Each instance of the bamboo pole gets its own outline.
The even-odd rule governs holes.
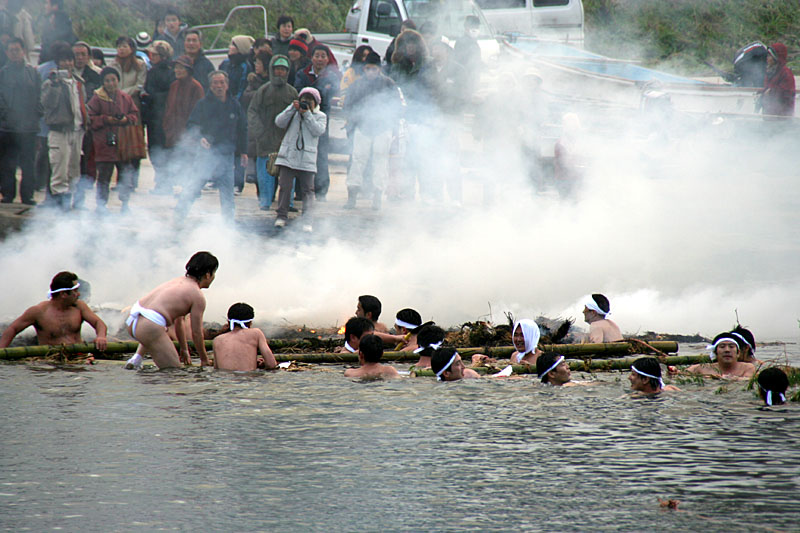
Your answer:
[[[25,346],[0,349],[0,360],[14,360],[32,357],[45,357],[59,354],[68,355],[93,353],[96,359],[119,359],[120,354],[135,353],[139,343],[134,341],[125,342],[108,342],[105,352],[98,352],[92,343],[83,343],[68,345],[38,346]],[[566,345],[542,345],[541,350],[558,352],[569,358],[592,357],[618,357],[645,350],[632,343],[612,343],[582,344]],[[275,353],[277,362],[293,361],[311,363],[358,362],[357,354],[325,352],[327,353]],[[471,347],[457,349],[464,359],[469,358],[475,354],[482,353],[497,359],[509,358],[515,350],[513,347],[501,347],[487,348]],[[418,360],[418,355],[411,352],[384,351],[383,361],[414,362]],[[648,343],[661,352],[677,352],[678,346],[676,342],[668,341]],[[206,350],[212,350],[212,340],[205,340]],[[279,349],[273,341],[269,343],[275,350]],[[189,341],[189,346],[194,347],[193,343]]]

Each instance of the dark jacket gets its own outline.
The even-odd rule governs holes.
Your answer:
[[[288,56],[288,49],[291,38],[284,41],[280,39],[278,35],[275,35],[271,40],[271,47],[273,55],[281,55]]]
[[[308,65],[305,69],[297,73],[295,80],[294,87],[299,91],[307,87],[314,87],[319,91],[321,98],[320,110],[327,115],[330,111],[332,99],[338,95],[341,75],[337,67],[330,63],[319,76],[312,72],[313,65]]]
[[[270,82],[261,87],[255,94],[247,111],[248,127],[248,138],[253,146],[255,156],[265,157],[279,149],[285,132],[284,128],[279,128],[275,123],[275,118],[290,104],[297,98],[298,93],[296,89],[287,83],[286,79],[278,79],[273,72],[273,65],[276,59],[283,56],[276,55],[272,59],[269,66],[269,70],[271,74]]]
[[[209,83],[208,75],[215,70],[215,68],[209,59],[205,57],[204,53],[201,51],[193,64],[193,76],[201,85],[205,91],[208,91]]]
[[[121,90],[117,90],[113,98],[109,97],[104,88],[100,88],[94,93],[87,106],[93,137],[96,162],[119,162],[118,147],[109,145],[107,141],[109,133],[118,134],[119,126],[106,124],[107,118],[113,118],[119,115],[123,115],[127,118],[128,124],[136,124],[139,113],[131,96]]]
[[[247,145],[247,124],[245,114],[237,100],[229,97],[223,102],[209,91],[205,97],[196,104],[187,124],[187,134],[198,140],[204,137],[216,151],[223,154],[246,153]]]
[[[41,99],[45,122],[51,131],[65,132],[75,130],[75,114],[82,114],[82,109],[73,109],[69,84],[52,76],[42,84]],[[85,92],[82,80],[74,78],[80,101],[85,104]],[[88,129],[88,116],[82,116],[81,120],[84,129]]]
[[[7,106],[7,115],[5,119],[0,125],[0,131],[9,131],[25,133],[39,132],[39,120],[42,115],[42,111],[40,99],[41,85],[41,79],[36,69],[26,64],[17,64],[8,62],[0,71],[0,90]]]
[[[148,71],[146,80],[144,86],[144,91],[145,95],[141,96],[142,106],[141,110],[143,123],[149,127],[158,129],[162,128],[162,124],[168,96],[172,82],[175,80],[169,61],[162,61],[155,65]]]
[[[250,65],[245,55],[241,54],[235,54],[225,59],[220,65],[219,70],[227,72],[229,80],[229,94],[238,100],[240,100],[247,86],[247,79],[248,75],[251,71]]]
[[[188,24],[182,24],[176,37],[174,37],[165,30],[163,33],[155,33],[153,36],[153,42],[160,40],[165,41],[170,44],[173,50],[173,54],[172,58],[174,59],[184,54],[184,44],[185,32],[188,28]]]
[[[84,88],[88,99],[98,89],[102,86],[102,79],[100,75],[100,72],[91,68],[87,65],[80,71],[76,70],[77,75],[83,80]]]
[[[394,81],[381,73],[374,79],[370,79],[364,76],[355,81],[348,90],[348,94],[345,104],[345,112],[348,121],[348,125],[358,129],[365,134],[371,136],[381,133],[387,130],[392,130],[398,126],[402,111],[402,105],[399,91]]]

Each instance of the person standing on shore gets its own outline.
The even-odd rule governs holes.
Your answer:
[[[184,54],[184,33],[189,27],[181,21],[179,12],[174,8],[168,8],[164,20],[164,27],[163,32],[155,32],[153,36],[154,41],[162,40],[167,42],[172,47],[173,53],[172,59]]]
[[[205,56],[202,46],[202,35],[199,30],[193,29],[185,32],[184,45],[184,53],[192,60],[193,66],[192,76],[203,86],[204,93],[208,91],[210,82],[209,75],[215,70],[214,66],[209,59]]]
[[[285,15],[278,16],[277,22],[278,34],[273,37],[271,44],[272,53],[276,55],[288,55],[288,50],[289,44],[292,38],[294,27],[294,21],[292,17]]]
[[[764,115],[784,117],[794,117],[795,103],[795,80],[792,70],[787,66],[788,50],[785,44],[777,42],[768,47],[767,64],[767,70],[762,97],[762,109]]]
[[[175,78],[171,64],[171,59],[173,52],[168,42],[159,40],[153,42],[147,50],[150,55],[152,67],[148,72],[141,96],[142,105],[142,119],[147,129],[148,152],[154,172],[155,192],[159,194],[171,193],[171,188],[166,166],[168,162],[165,145],[166,139],[163,124],[167,101],[171,86]]]

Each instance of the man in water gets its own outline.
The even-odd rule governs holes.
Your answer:
[[[511,359],[512,364],[535,365],[538,358],[542,353],[538,348],[538,345],[541,334],[539,327],[534,320],[528,319],[522,319],[515,323],[512,332],[512,341],[516,351],[512,354]]]
[[[662,379],[662,375],[660,363],[656,358],[650,357],[643,357],[634,361],[631,367],[631,371],[629,378],[632,390],[647,395],[651,395],[659,393],[663,391],[680,391],[677,387],[670,385],[665,385]]]
[[[357,378],[384,378],[389,379],[399,377],[399,374],[395,368],[389,365],[384,365],[380,363],[383,353],[383,341],[375,335],[371,334],[366,334],[360,341],[358,350],[360,367],[347,369],[344,373],[344,377]]]
[[[277,367],[277,363],[264,334],[259,328],[250,327],[254,318],[254,309],[246,303],[236,303],[229,308],[227,315],[229,322],[229,332],[217,336],[213,342],[214,363],[215,369],[239,371],[253,371],[259,368],[273,369]],[[258,358],[259,352],[262,357]]]
[[[419,360],[414,366],[421,369],[430,368],[432,356],[435,351],[440,348],[445,338],[445,331],[431,322],[423,325],[417,334],[417,342],[418,346],[413,352],[419,354]]]
[[[585,322],[590,325],[590,330],[588,338],[588,343],[606,343],[623,341],[623,337],[617,324],[606,317],[610,314],[610,302],[603,294],[593,294],[586,302],[583,312]]]
[[[755,357],[756,345],[755,339],[753,333],[740,325],[738,325],[730,333],[739,340],[740,350],[739,361],[754,364],[754,365],[759,363],[758,359]]]
[[[385,343],[392,345],[396,351],[413,351],[418,348],[417,339],[417,334],[422,326],[422,322],[421,315],[413,309],[406,308],[397,312],[394,326],[396,334],[383,333],[379,332],[374,333]]]
[[[538,357],[536,362],[537,374],[542,383],[557,386],[571,386],[575,384],[571,382],[571,370],[563,355],[547,352]]]
[[[337,349],[335,353],[358,353],[361,338],[369,334],[373,334],[374,328],[373,324],[369,319],[362,317],[351,317],[345,325],[345,342],[344,346]]]
[[[786,392],[789,384],[788,377],[784,371],[777,367],[769,367],[759,373],[757,380],[757,384],[759,388],[759,395],[767,406],[781,405],[786,403]]]
[[[755,369],[753,364],[739,361],[740,346],[738,338],[727,331],[716,336],[708,348],[711,352],[711,361],[717,360],[717,362],[697,364],[693,365],[686,369],[686,373],[712,376],[724,378],[747,379],[754,375]]]
[[[453,348],[440,348],[434,352],[431,358],[431,368],[435,375],[438,381],[455,381],[463,379],[476,379],[481,377],[476,371],[465,367],[458,352]]]
[[[52,280],[48,294],[49,299],[27,309],[21,316],[14,320],[0,337],[0,348],[8,347],[16,335],[31,325],[36,329],[38,345],[56,345],[81,343],[81,326],[84,321],[90,324],[96,331],[95,347],[100,351],[105,351],[107,343],[107,326],[80,298],[78,276],[71,272],[59,272]]]
[[[355,314],[358,317],[364,317],[370,320],[373,324],[375,331],[383,333],[388,333],[388,328],[382,323],[378,322],[382,307],[380,300],[376,297],[371,295],[362,295],[358,297],[357,308]]]
[[[203,318],[206,302],[201,290],[209,287],[213,281],[219,264],[217,258],[208,252],[202,251],[194,254],[186,265],[186,275],[161,284],[134,304],[126,322],[129,334],[143,346],[145,352],[149,352],[156,365],[160,368],[180,367],[182,362],[191,365],[191,358],[181,318],[191,312],[192,337],[201,362],[201,367],[210,364],[205,348],[203,333]],[[180,357],[166,330],[174,322],[180,348]],[[141,356],[138,352],[126,363],[126,368],[137,368],[141,366]]]

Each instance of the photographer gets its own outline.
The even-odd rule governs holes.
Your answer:
[[[71,207],[72,193],[76,192],[76,188],[80,175],[80,163],[82,142],[87,120],[84,86],[82,80],[74,75],[74,53],[71,47],[55,50],[54,60],[57,65],[57,70],[52,71],[42,86],[41,99],[45,122],[49,129],[48,138],[49,160],[52,171],[50,185],[50,191],[56,205],[68,211]]]
[[[107,212],[106,205],[108,200],[110,180],[115,167],[118,173],[118,189],[123,213],[128,210],[128,203],[133,187],[133,169],[129,162],[119,160],[119,127],[137,123],[138,111],[131,97],[119,89],[120,74],[112,67],[105,67],[101,73],[103,86],[97,90],[87,106],[90,119],[98,173],[97,184],[97,212],[101,214]]]

